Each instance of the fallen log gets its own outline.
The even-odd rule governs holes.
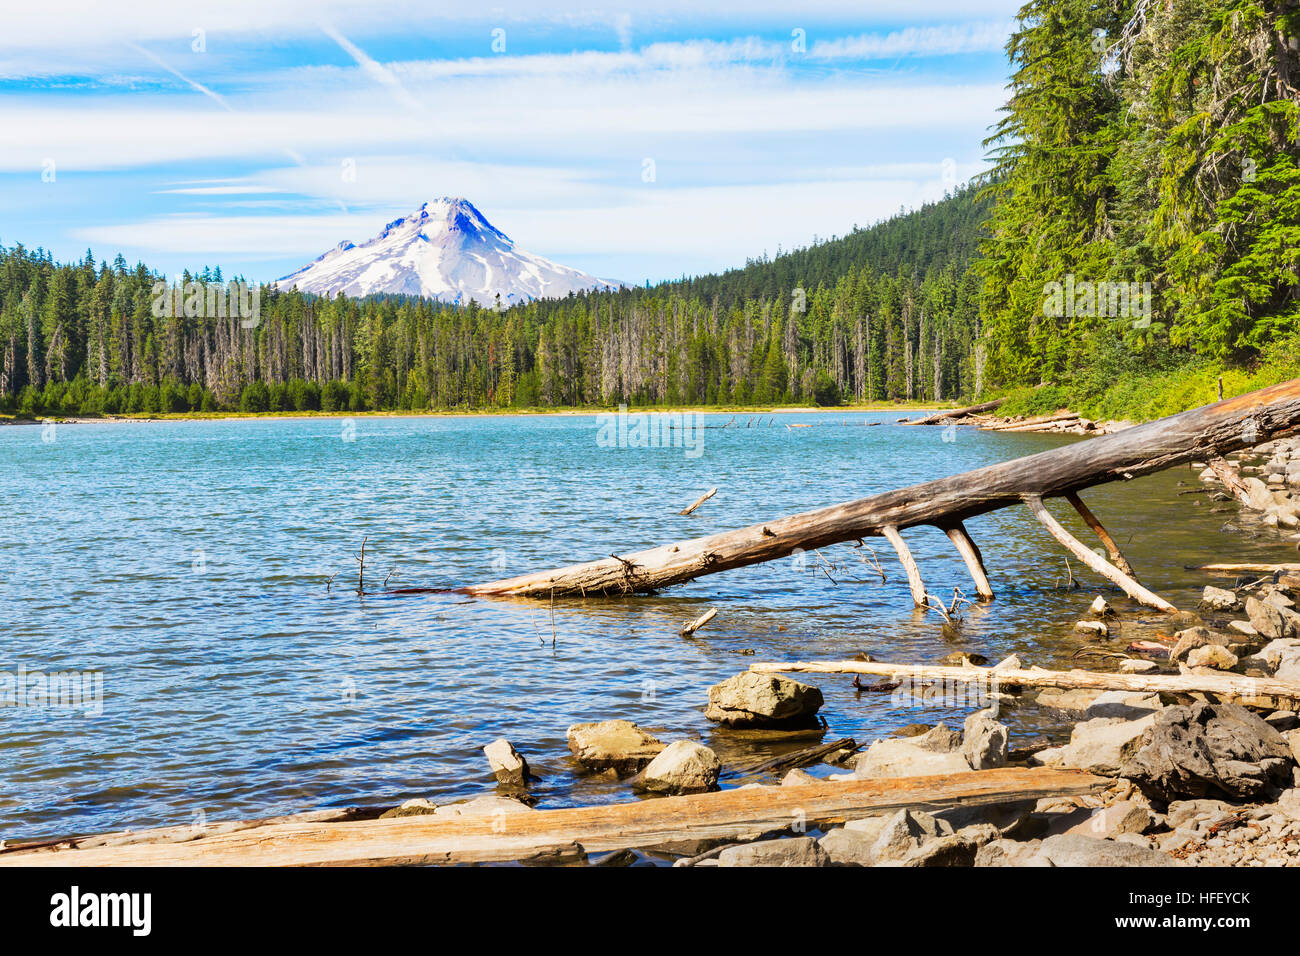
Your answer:
[[[1108,482],[1128,479],[1247,446],[1243,421],[1253,420],[1252,444],[1260,444],[1300,424],[1300,378],[1272,387],[1097,438],[875,496],[725,532],[613,557],[461,588],[460,593],[507,596],[587,596],[652,592],[709,574],[781,558],[803,551],[922,525],[945,528],[969,518],[1022,503],[1027,497],[1054,498]]]
[[[986,426],[982,426],[981,430],[990,431],[1012,431],[1031,430],[1046,425],[1080,420],[1081,416],[1077,413],[1065,412],[1034,417],[1026,419],[1005,421]]]
[[[1239,573],[1259,573],[1263,574],[1280,573],[1295,573],[1300,572],[1300,563],[1223,563],[1189,567],[1185,569],[1219,574],[1232,575]]]
[[[899,424],[908,425],[928,425],[961,418],[981,412],[994,410],[1004,403],[1006,399],[997,399],[992,401],[936,413],[916,420],[900,420]]]
[[[1216,674],[1145,675],[1082,671],[1054,671],[1042,669],[994,668],[970,666],[903,665],[853,660],[830,662],[758,662],[750,666],[751,671],[764,674],[807,673],[873,675],[897,678],[951,681],[962,684],[981,684],[990,688],[1011,687],[1048,687],[1070,689],[1119,690],[1148,693],[1206,693],[1247,701],[1271,700],[1300,701],[1300,683],[1269,678],[1254,678],[1228,673]]]
[[[834,741],[799,750],[736,768],[731,775],[746,775],[786,770],[804,766],[820,761],[823,757],[840,750],[856,751],[858,747],[855,738],[842,738]]]
[[[1004,768],[933,776],[820,782],[758,789],[734,789],[698,795],[659,798],[605,806],[441,818],[429,815],[343,823],[286,823],[200,837],[187,842],[76,849],[57,846],[0,854],[0,866],[292,866],[315,865],[447,864],[513,861],[556,852],[572,853],[575,842],[588,854],[709,839],[733,840],[751,833],[842,822],[908,807],[941,807],[1012,802],[1087,793],[1109,785],[1110,781],[1080,771]]]

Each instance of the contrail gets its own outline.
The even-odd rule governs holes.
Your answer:
[[[356,63],[374,80],[387,88],[401,105],[417,113],[424,113],[424,107],[403,85],[394,73],[364,52],[329,23],[321,23],[320,28],[357,62]]]

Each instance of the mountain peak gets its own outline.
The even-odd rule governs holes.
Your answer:
[[[343,242],[300,270],[279,280],[282,286],[312,293],[358,297],[380,293],[417,295],[449,302],[492,304],[499,295],[506,304],[546,297],[559,297],[586,289],[618,289],[619,283],[602,280],[516,248],[512,239],[492,225],[466,197],[445,196],[425,202],[407,215],[389,222],[377,237],[361,244]]]

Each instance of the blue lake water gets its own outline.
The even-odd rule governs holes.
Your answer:
[[[545,603],[428,595],[357,595],[355,554],[366,537],[369,587],[450,586],[502,577],[746,525],[1043,450],[1072,439],[1000,434],[896,426],[897,413],[738,415],[730,428],[705,428],[698,457],[681,448],[603,447],[595,416],[334,418],[111,423],[0,427],[0,672],[102,672],[102,714],[41,707],[0,707],[0,838],[37,837],[288,813],[323,807],[394,804],[417,795],[441,801],[483,793],[493,785],[480,748],[500,735],[511,739],[542,775],[541,806],[633,799],[626,786],[580,777],[568,760],[564,730],[575,722],[624,717],[671,738],[699,736],[731,764],[768,754],[773,746],[719,733],[702,717],[708,687],[759,660],[838,659],[865,651],[886,662],[930,662],[954,650],[977,650],[994,660],[1014,651],[1041,665],[1066,664],[1086,640],[1070,632],[1095,593],[1107,593],[1137,630],[1159,623],[1083,573],[1084,590],[1067,591],[1064,553],[1022,508],[989,515],[967,525],[984,551],[998,600],[968,613],[959,635],[944,632],[938,614],[913,611],[901,568],[882,540],[874,543],[888,577],[883,583],[847,545],[822,550],[830,574],[812,556],[714,575],[658,596]],[[1086,494],[1150,587],[1189,609],[1206,580],[1182,566],[1217,559],[1277,559],[1288,553],[1279,539],[1224,534],[1232,509],[1214,514],[1204,495],[1176,495],[1196,474],[1183,469]],[[885,695],[857,694],[844,676],[817,677],[832,733],[870,741],[905,723],[962,720],[963,713],[902,706]],[[930,528],[905,533],[933,593],[973,590],[947,538]],[[1011,715],[1017,735],[1054,729],[1027,710]],[[692,640],[676,631],[711,606],[719,615]],[[715,484],[719,494],[688,518],[676,512]],[[1087,531],[1056,503],[1052,509],[1083,538]],[[706,415],[714,427],[734,417]]]

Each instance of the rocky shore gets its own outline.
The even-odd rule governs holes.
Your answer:
[[[652,847],[571,861],[602,865],[753,866],[1300,866],[1300,701],[1256,697],[1217,699],[1209,693],[1147,694],[1120,691],[1045,688],[995,696],[991,707],[968,714],[959,726],[917,724],[862,749],[853,740],[800,750],[769,762],[772,781],[745,784],[757,790],[817,781],[918,777],[1019,766],[1080,770],[1111,780],[1103,790],[1083,795],[928,811],[920,805],[842,823],[793,821],[789,827],[736,840],[674,848]],[[1132,633],[1105,597],[1094,598],[1077,630],[1116,649],[1109,657],[1118,673],[1226,674],[1300,682],[1300,572],[1244,575],[1226,586],[1206,585],[1198,611],[1176,615],[1170,637],[1130,641]],[[695,740],[663,741],[627,720],[574,725],[567,732],[572,759],[584,773],[604,774],[643,794],[684,794],[715,790],[728,770],[711,750]],[[1291,438],[1238,455],[1232,467],[1248,494],[1234,494],[1208,465],[1200,476],[1215,500],[1240,499],[1242,525],[1280,534],[1299,525],[1300,440]],[[745,672],[710,688],[705,717],[728,729],[792,733],[816,727],[823,696],[817,688],[785,677]],[[528,812],[527,762],[504,740],[485,748],[503,791],[452,808],[410,804],[389,813]],[[1067,740],[1017,740],[1002,718],[1018,708],[1038,708],[1072,723]],[[986,663],[975,654],[958,655],[940,664]],[[1004,666],[1031,666],[1015,658]]]

